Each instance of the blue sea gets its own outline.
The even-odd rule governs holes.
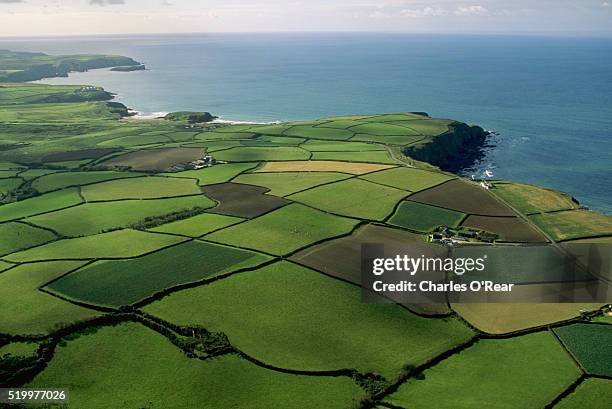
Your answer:
[[[568,192],[589,207],[612,215],[612,39],[347,33],[275,34],[235,34],[154,35],[56,38],[0,39],[0,48],[55,53],[110,53],[126,55],[145,63],[149,70],[127,73],[97,70],[44,81],[57,84],[75,83],[100,85],[118,94],[118,100],[143,114],[184,110],[206,110],[230,120],[263,121],[310,119],[324,116],[409,111],[425,111],[436,117],[446,117],[480,125],[487,129],[499,132],[481,163],[467,173],[487,168],[493,170],[495,177],[544,185]]]

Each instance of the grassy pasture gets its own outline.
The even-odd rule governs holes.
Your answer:
[[[553,211],[573,209],[577,207],[576,203],[566,194],[552,190],[532,185],[513,183],[495,183],[495,188],[491,191],[503,199],[519,211],[526,214]]]
[[[196,135],[200,133],[198,132],[186,131],[176,131],[172,132],[167,132],[166,134],[170,139],[171,141],[176,142],[183,142],[193,140]]]
[[[338,128],[336,129],[319,127],[315,127],[307,125],[296,125],[285,131],[284,134],[289,136],[293,136],[316,139],[331,140],[347,140],[353,136],[354,132],[344,129]]]
[[[75,205],[82,202],[82,200],[76,188],[72,188],[49,193],[20,201],[7,204],[0,206],[0,221],[5,221],[22,218],[41,213],[47,212],[66,207]]]
[[[604,379],[591,378],[589,379],[584,379],[578,386],[575,391],[560,401],[555,407],[555,409],[601,409],[602,402],[612,402],[612,380]]]
[[[52,174],[58,172],[58,170],[48,169],[28,169],[28,170],[21,172],[20,171],[19,177],[20,177],[26,180],[31,180],[45,175]]]
[[[203,149],[199,148],[175,147],[165,148],[148,149],[131,152],[111,158],[100,163],[101,166],[111,167],[124,167],[138,171],[159,170],[161,171],[166,170],[176,164],[190,162],[202,158],[204,153]]]
[[[612,324],[612,316],[610,313],[606,313],[606,314],[599,315],[594,318],[593,319],[594,322],[599,322],[608,324]]]
[[[291,137],[268,135],[262,135],[253,139],[241,141],[241,144],[248,146],[296,146],[306,141],[306,139],[297,137]]]
[[[389,379],[394,379],[404,365],[421,363],[454,346],[471,338],[473,333],[456,319],[428,319],[419,317],[394,304],[361,304],[359,288],[321,275],[311,270],[286,262],[279,262],[248,273],[235,276],[203,286],[175,293],[146,307],[145,311],[175,323],[184,324],[200,324],[211,330],[227,333],[231,343],[246,353],[268,364],[284,368],[307,370],[330,370],[353,367],[361,372],[379,372]]]
[[[427,171],[419,169],[404,167],[398,167],[381,171],[362,176],[359,178],[373,182],[405,190],[416,192],[439,184],[446,181],[454,178],[454,176],[450,176],[442,173]]]
[[[479,229],[498,234],[499,238],[498,241],[508,242],[529,243],[540,243],[548,241],[540,232],[518,217],[492,217],[471,215],[461,224],[464,226]]]
[[[224,131],[224,129],[228,127],[222,127],[224,128],[219,128],[214,131],[208,131],[202,132],[198,134],[194,137],[194,140],[199,141],[212,141],[219,140],[242,139],[249,139],[255,136],[255,134],[250,132],[240,132]]]
[[[476,407],[497,408],[529,408],[544,407],[580,376],[579,370],[550,333],[540,332],[524,336],[497,340],[480,340],[475,345],[448,358],[422,374],[424,379],[410,379],[400,387],[398,391],[386,398],[386,402],[403,407],[418,408],[430,408],[433,400],[436,408],[471,409]]]
[[[88,171],[86,172],[64,172],[56,173],[44,176],[37,179],[32,182],[32,187],[42,193],[63,188],[100,182],[117,179],[141,176],[139,173],[107,171]]]
[[[431,120],[426,116],[407,112],[405,113],[395,113],[389,114],[375,115],[363,117],[358,119],[358,122],[386,122],[401,121],[424,120]]]
[[[356,225],[356,221],[334,216],[297,204],[291,204],[244,223],[229,227],[205,236],[206,240],[259,250],[278,255],[286,254],[320,240],[348,233]]]
[[[469,214],[477,214],[491,216],[515,216],[511,209],[499,202],[482,188],[474,184],[462,180],[456,179],[435,187],[414,194],[410,196],[410,200],[446,208]]]
[[[0,322],[0,333],[25,335],[46,334],[59,326],[98,316],[100,313],[68,303],[53,296],[39,291],[38,288],[48,282],[82,265],[84,262],[66,261],[54,261],[50,262],[29,264],[16,267],[0,274],[0,310],[3,318]]]
[[[254,147],[237,147],[226,150],[215,152],[214,157],[218,160],[234,162],[264,161],[271,160],[305,160],[310,157],[310,153],[303,149],[296,147],[283,146],[265,147],[256,146]]]
[[[361,134],[356,134],[350,141],[354,141],[373,142],[388,145],[407,146],[423,140],[424,137],[421,135],[379,135]]]
[[[61,240],[27,250],[14,253],[5,257],[6,260],[14,262],[24,262],[65,259],[123,258],[128,257],[134,257],[183,241],[180,237],[158,234],[126,229],[90,236]]]
[[[357,142],[338,141],[320,140],[308,140],[307,142],[301,145],[301,147],[310,151],[315,152],[333,151],[340,152],[350,152],[373,151],[383,151],[387,149],[383,146],[378,144]]]
[[[1,198],[5,195],[14,190],[24,183],[23,179],[17,178],[8,178],[6,179],[0,179],[0,198]]]
[[[260,134],[283,135],[286,130],[292,126],[288,124],[273,124],[271,125],[252,125],[248,126],[245,130],[249,132]],[[218,130],[221,131],[227,128],[225,127]],[[236,128],[239,129],[241,128]]]
[[[612,377],[612,353],[609,346],[612,345],[612,326],[582,323],[580,323],[570,325],[554,328],[554,331],[566,347],[581,365],[589,374]]]
[[[595,236],[612,235],[612,216],[609,216],[585,210],[572,210],[551,213],[537,214],[530,216],[530,219],[555,240],[558,241]]]
[[[1,260],[0,261],[0,272],[7,270],[15,265]]]
[[[240,218],[216,214],[204,213],[189,218],[169,223],[150,229],[150,231],[167,233],[184,235],[192,237],[198,237],[208,233],[237,223],[244,220]]]
[[[43,156],[42,160],[47,163],[70,162],[79,161],[87,159],[91,160],[100,158],[118,150],[114,148],[89,148],[87,149],[70,149],[66,151],[60,151],[48,153]],[[86,139],[90,135],[85,135]]]
[[[393,209],[397,202],[406,196],[406,192],[396,189],[357,179],[349,179],[314,188],[309,190],[291,195],[287,198],[324,210],[346,216],[356,217],[371,220],[383,220]]]
[[[417,120],[403,121],[391,122],[394,124],[401,125],[406,127],[419,134],[427,136],[436,136],[448,131],[449,131],[449,125],[456,121],[441,119],[424,119],[422,120]]]
[[[47,289],[72,299],[76,299],[93,304],[117,307],[132,304],[169,287],[196,281],[242,268],[254,266],[266,261],[268,257],[254,252],[198,241],[190,241],[185,243],[158,251],[139,258],[114,261],[100,261],[70,274],[50,284]]]
[[[253,173],[243,174],[234,179],[234,182],[266,187],[270,190],[269,194],[279,196],[284,196],[316,186],[348,178],[349,176],[345,174],[329,172],[279,172],[277,173]]]
[[[14,222],[0,224],[0,255],[40,245],[48,242],[56,238],[55,234],[49,231],[31,226],[24,223]]]
[[[154,135],[140,135],[124,136],[117,138],[104,141],[98,144],[98,146],[111,147],[135,147],[153,144],[162,143],[166,143],[171,142],[171,139],[167,136],[163,134],[158,134]]]
[[[224,184],[208,185],[201,188],[206,196],[218,202],[218,205],[208,211],[208,212],[231,216],[247,218],[251,218],[256,217],[289,203],[287,199],[265,194],[268,190],[267,188],[236,183],[222,183]]]
[[[62,234],[73,237],[100,233],[105,230],[123,227],[142,221],[147,217],[161,216],[170,213],[200,207],[206,208],[214,205],[211,200],[202,195],[167,199],[137,200],[110,202],[89,203],[71,208],[29,218],[29,222],[56,230]]]
[[[3,356],[10,355],[16,357],[29,357],[34,355],[39,346],[39,344],[35,342],[13,342],[0,347],[0,360]]]
[[[80,103],[58,103],[36,104],[23,104],[11,106],[3,106],[0,112],[0,122],[5,122],[38,123],[43,122],[47,123],[54,122],[64,123],[84,121],[94,121],[114,119],[119,119],[119,115],[112,113],[105,103],[101,102],[84,102]]]
[[[254,172],[338,172],[359,175],[380,170],[388,169],[394,167],[390,165],[366,163],[355,163],[336,161],[287,161],[283,162],[268,162]]]
[[[398,207],[396,211],[387,223],[419,232],[430,232],[435,228],[439,226],[447,226],[454,227],[458,225],[465,215],[459,212],[427,205],[421,203],[409,201],[403,201]]]
[[[61,384],[70,389],[70,404],[75,407],[92,409],[161,407],[169,409],[224,409],[237,408],[264,409],[275,408],[300,409],[308,407],[314,409],[337,409],[351,407],[364,393],[348,378],[298,376],[265,369],[255,365],[233,354],[204,361],[189,358],[161,335],[139,324],[127,323],[122,325],[99,328],[97,332],[68,342],[66,346],[59,347],[49,365],[27,386],[39,389]]]
[[[20,171],[16,169],[12,170],[0,170],[0,178],[9,178],[16,177],[17,175]]]
[[[62,170],[74,170],[79,168],[84,165],[89,163],[93,161],[90,159],[84,159],[82,160],[67,161],[53,162],[49,162],[47,163],[48,165],[57,166],[62,168]]]
[[[195,181],[190,179],[149,176],[151,177],[130,178],[107,181],[85,186],[81,190],[82,194],[86,201],[100,201],[126,199],[148,199],[192,195],[196,195],[202,193]]]
[[[313,160],[328,160],[341,161],[364,162],[378,163],[397,164],[398,162],[389,156],[388,151],[370,151],[348,152],[336,152],[326,151],[324,152],[313,152],[312,157]]]
[[[206,148],[206,153],[210,154],[214,152],[240,146],[244,146],[242,140],[214,140],[212,141],[203,141],[183,144],[182,146],[189,147],[201,147]]]
[[[315,128],[331,128],[346,129],[352,126],[363,123],[355,119],[340,119],[336,120],[335,118],[330,118],[330,120],[321,123],[315,126]]]
[[[407,127],[390,123],[376,122],[368,122],[363,124],[351,127],[349,130],[359,134],[367,134],[377,136],[414,136],[421,134]]]
[[[574,318],[580,316],[580,309],[592,310],[602,306],[598,304],[550,303],[481,303],[460,304],[454,303],[450,306],[469,323],[480,330],[492,334],[503,334],[549,324]]]
[[[193,178],[197,179],[199,185],[204,185],[222,183],[227,182],[241,173],[253,168],[258,164],[253,162],[251,163],[235,163],[215,165],[216,166],[195,170],[191,170],[173,173],[162,174],[168,176],[189,178]]]

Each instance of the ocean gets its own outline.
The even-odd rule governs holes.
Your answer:
[[[465,174],[491,169],[496,178],[539,184],[567,192],[589,207],[612,215],[612,39],[439,35],[340,33],[236,34],[145,35],[90,37],[0,39],[0,48],[61,54],[76,53],[109,53],[130,56],[146,64],[149,70],[126,73],[97,70],[44,81],[55,84],[75,83],[99,85],[117,94],[117,100],[144,114],[182,110],[204,110],[230,120],[249,121],[275,121],[319,118],[324,116],[412,111],[425,111],[436,117],[447,117],[478,125],[497,132],[481,161]]]

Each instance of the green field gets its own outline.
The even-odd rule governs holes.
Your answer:
[[[192,178],[197,179],[199,185],[203,185],[221,183],[227,182],[241,173],[257,166],[257,163],[233,163],[231,164],[224,164],[198,170],[191,170],[173,173],[167,173],[162,175],[177,177]]]
[[[556,328],[554,330],[565,346],[572,354],[580,364],[589,374],[612,377],[612,353],[609,347],[612,342],[612,327],[607,325],[587,324],[580,323]]]
[[[376,172],[361,176],[359,178],[373,182],[405,190],[416,192],[439,184],[445,181],[452,179],[454,177],[445,174],[406,167],[399,167],[397,168]]]
[[[155,252],[139,258],[114,261],[100,261],[70,274],[50,284],[47,289],[70,298],[93,304],[117,307],[132,304],[167,288],[181,284],[189,283],[242,268],[254,266],[266,261],[266,256],[244,250],[198,241],[192,241]]]
[[[27,224],[18,222],[0,223],[0,236],[2,239],[0,242],[0,255],[11,253],[20,250],[40,245],[55,239],[56,235],[49,231],[31,226]]]
[[[387,223],[419,232],[431,232],[435,227],[443,226],[456,227],[465,216],[465,214],[446,209],[410,201],[403,201],[398,207],[396,211],[391,217]]]
[[[501,340],[480,340],[475,345],[448,358],[422,374],[423,379],[411,379],[400,387],[398,391],[384,400],[399,407],[421,408],[431,408],[432,400],[437,408],[461,409],[486,408],[541,408],[550,402],[580,376],[579,370],[550,333],[540,332],[533,334]]]
[[[213,231],[241,222],[243,219],[236,217],[234,217],[216,214],[204,213],[189,218],[169,223],[150,229],[150,231],[183,235],[193,237],[198,237]]]
[[[8,178],[6,179],[0,179],[0,199],[1,199],[6,195],[12,191],[18,188],[19,186],[23,184],[24,180],[19,178]]]
[[[580,260],[591,261],[605,246],[571,247],[573,241],[606,242],[612,240],[612,217],[585,210],[567,194],[516,182],[495,181],[491,189],[438,168],[439,162],[463,154],[460,144],[468,136],[482,137],[482,129],[420,113],[357,115],[265,124],[190,121],[186,112],[173,113],[166,119],[131,118],[126,106],[110,100],[113,94],[99,87],[9,83],[5,80],[56,75],[134,61],[120,56],[51,56],[0,51],[0,379],[3,387],[70,388],[70,408],[348,409],[473,408],[523,409],[548,407],[557,399],[559,408],[602,407],[610,400],[610,318],[601,314],[603,303],[559,303],[560,296],[581,296],[576,287],[557,295],[545,281],[564,282],[578,278],[594,288],[592,277],[566,269],[550,237]],[[477,279],[522,283],[512,288],[516,298],[538,294],[546,303],[469,303],[448,293],[446,302],[427,304],[362,303],[362,243],[383,243],[388,250],[420,245],[425,257],[490,255],[487,271]],[[442,225],[478,229],[498,234],[495,244],[452,248],[427,244],[429,231]],[[592,270],[603,277],[610,274],[603,258]],[[207,154],[214,158],[210,166],[194,169]],[[143,73],[106,73],[130,80]],[[583,309],[597,315],[591,322],[580,319]]]
[[[347,140],[353,136],[354,132],[348,130],[314,127],[307,125],[296,125],[284,132],[285,135],[302,137],[315,139],[332,140]]]
[[[14,357],[28,357],[34,355],[39,346],[39,344],[35,342],[13,342],[0,347],[0,359],[6,355],[10,355]]]
[[[410,136],[420,135],[420,133],[413,130],[407,127],[390,123],[374,122],[370,122],[359,125],[353,126],[349,129],[352,131],[359,134],[365,134],[377,136],[401,136],[405,135]]]
[[[537,214],[530,216],[531,220],[555,240],[558,241],[596,236],[612,235],[612,218],[608,216],[590,211],[584,210],[574,210],[570,211],[563,211],[551,213]]]
[[[390,157],[387,151],[371,151],[349,152],[337,152],[326,151],[322,152],[313,152],[312,156],[312,160],[332,160],[339,161],[362,162],[397,164],[398,162]]]
[[[269,194],[279,196],[284,196],[320,185],[329,183],[345,179],[349,177],[349,175],[331,172],[281,172],[277,173],[255,173],[243,174],[234,179],[234,182],[266,187],[270,190]]]
[[[303,149],[297,147],[278,146],[274,147],[237,147],[221,151],[214,152],[214,158],[218,160],[233,162],[249,162],[256,161],[279,160],[306,160],[310,158],[310,153]]]
[[[32,187],[42,193],[72,186],[84,185],[116,179],[142,176],[138,173],[105,171],[89,171],[87,172],[64,172],[51,174],[38,178],[32,182]]]
[[[27,250],[11,254],[5,257],[6,260],[17,263],[24,262],[65,259],[86,259],[135,257],[177,243],[185,239],[174,236],[150,233],[135,230],[127,229],[125,230],[118,230],[107,233],[70,239],[61,240]]]
[[[0,274],[0,310],[3,318],[0,322],[0,333],[18,335],[27,335],[46,334],[62,326],[97,316],[101,313],[68,303],[53,296],[39,291],[39,287],[50,281],[59,277],[68,272],[81,266],[84,262],[66,261],[54,261],[52,262],[28,264],[16,267]]]
[[[277,255],[286,254],[321,240],[349,233],[358,222],[335,216],[298,204],[291,204],[244,223],[226,228],[205,236],[206,240],[242,247],[249,248]]]
[[[49,193],[44,195],[31,198],[21,201],[7,204],[0,206],[0,222],[5,221],[23,218],[29,216],[52,211],[58,209],[73,206],[82,202],[82,200],[78,193],[77,189],[73,188]]]
[[[145,311],[175,323],[184,324],[199,324],[209,329],[226,333],[231,343],[246,353],[268,364],[284,368],[307,370],[327,370],[354,368],[363,373],[372,371],[382,374],[390,380],[396,377],[405,365],[423,363],[450,348],[471,338],[472,331],[455,319],[432,319],[420,318],[393,304],[361,304],[359,288],[324,276],[310,270],[285,262],[281,262],[249,273],[237,275],[208,285],[179,292],[145,307]]]
[[[111,229],[126,227],[143,220],[147,217],[155,217],[178,211],[191,209],[197,207],[207,208],[214,204],[211,200],[203,196],[191,196],[178,198],[145,200],[132,200],[111,202],[89,203],[67,209],[29,218],[27,220],[34,224],[49,228],[71,237],[95,234]]]
[[[184,353],[159,334],[138,324],[129,323],[111,327],[100,328],[95,334],[69,341],[66,346],[58,348],[48,367],[27,386],[39,389],[61,384],[70,390],[70,406],[92,409],[123,408],[225,409],[246,407],[253,409],[285,408],[290,409],[343,409],[349,407],[364,394],[349,378],[296,376],[262,368],[232,354],[204,361],[187,358]]]
[[[590,378],[582,381],[575,391],[560,401],[555,407],[557,409],[601,409],[603,402],[612,402],[612,380],[604,379]]]
[[[345,152],[379,151],[383,151],[387,149],[382,145],[370,143],[340,141],[318,140],[309,140],[300,146],[312,152],[322,152],[326,151]]]
[[[329,184],[291,195],[288,198],[322,210],[342,215],[372,220],[383,220],[393,209],[396,204],[408,194],[406,192],[393,188],[357,179],[351,179]]]
[[[131,178],[108,181],[86,186],[81,189],[82,195],[88,202],[93,201],[103,201],[133,199],[149,199],[202,194],[195,181],[187,179],[179,178],[158,177],[152,176],[153,177]]]

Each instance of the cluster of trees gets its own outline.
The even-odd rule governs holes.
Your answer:
[[[188,218],[205,212],[206,208],[199,207],[195,207],[190,209],[174,212],[159,216],[153,216],[147,217],[141,221],[137,223],[133,224],[129,226],[130,228],[142,230],[151,228],[175,221]]]

